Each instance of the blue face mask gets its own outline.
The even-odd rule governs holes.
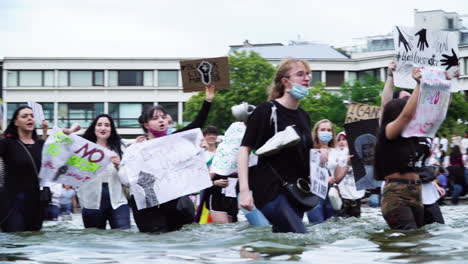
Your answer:
[[[319,132],[318,133],[318,137],[319,141],[323,143],[327,143],[331,141],[333,137],[332,133],[330,132],[325,131],[321,131]]]
[[[167,133],[168,135],[173,133],[175,130],[172,126],[170,126],[167,131]]]
[[[308,96],[309,94],[309,89],[299,84],[295,83],[292,82],[288,80],[292,85],[292,89],[289,90],[289,92],[295,99],[300,100]]]

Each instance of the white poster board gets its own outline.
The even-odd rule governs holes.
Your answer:
[[[311,189],[312,193],[318,196],[323,199],[326,199],[327,194],[328,190],[328,179],[329,175],[327,169],[327,168],[320,166],[320,151],[315,149],[310,149],[310,169],[311,185]]]
[[[103,170],[111,161],[111,157],[117,154],[92,142],[74,134],[66,135],[59,129],[55,128],[52,133],[45,142],[42,153],[42,163],[39,175],[43,183],[52,182],[67,184],[76,187],[91,180]]]
[[[405,137],[428,137],[433,138],[444,120],[447,112],[450,101],[450,93],[451,81],[445,79],[445,71],[435,68],[421,69],[422,79],[416,112],[413,118],[403,131],[402,136]]]
[[[138,210],[153,207],[188,194],[193,193],[212,186],[212,182],[203,155],[203,149],[199,147],[203,136],[201,130],[197,128],[132,145],[124,154],[121,164],[127,166],[127,169],[131,192],[134,196]]]
[[[45,120],[43,110],[42,105],[38,103],[30,101],[28,101],[28,106],[31,107],[33,112],[34,118],[37,124],[41,124],[42,121]]]
[[[242,139],[244,135],[246,128],[245,124],[242,122],[235,122],[230,125],[230,127],[226,130],[224,139],[218,146],[215,154],[213,160],[210,171],[219,175],[227,176],[237,172],[237,160],[238,154]],[[257,156],[253,154],[250,154],[249,159],[249,167],[256,165],[258,160]]]
[[[395,48],[397,53],[396,58],[396,70],[394,73],[394,82],[396,87],[414,89],[416,85],[416,81],[412,77],[412,71],[413,67],[436,67],[442,70],[447,70],[451,77],[457,68],[459,54],[458,43],[456,33],[445,31],[434,31],[421,28],[395,27],[393,32]],[[460,89],[468,89],[468,87],[463,88],[458,86],[458,80],[452,77],[452,88],[451,92],[456,92]]]

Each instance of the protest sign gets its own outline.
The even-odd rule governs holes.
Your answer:
[[[358,121],[363,120],[378,118],[380,118],[380,115],[381,107],[369,105],[361,103],[353,103],[349,104],[348,109],[346,116],[345,123],[349,123]]]
[[[377,130],[379,125],[379,119],[368,119],[350,123],[344,125],[345,130],[347,137],[349,151],[352,156],[351,161],[357,190],[370,189],[380,187],[381,182],[374,180],[373,175],[374,153],[375,145],[377,140],[376,139]]]
[[[245,123],[241,122],[233,122],[230,126],[226,131],[224,139],[218,146],[215,154],[213,160],[210,170],[213,173],[226,176],[237,172],[237,157],[241,143],[243,137],[246,129]],[[250,154],[249,159],[249,167],[256,165],[258,160],[257,156],[253,154]]]
[[[417,83],[412,77],[412,71],[413,67],[435,67],[448,71],[451,77],[458,67],[459,55],[457,36],[455,32],[441,31],[435,31],[419,28],[395,27],[393,32],[395,48],[397,53],[396,58],[396,70],[394,73],[394,82],[397,87],[414,89]],[[458,80],[452,77],[452,92],[458,92]]]
[[[203,155],[203,149],[199,147],[201,141],[203,137],[201,130],[197,128],[155,139],[132,145],[124,154],[122,161],[122,166],[127,166],[128,177],[131,191],[134,196],[138,210],[153,207],[188,194],[193,193],[212,186],[211,179]]]
[[[444,120],[447,112],[450,100],[450,92],[451,82],[445,78],[445,71],[435,68],[421,69],[422,78],[419,97],[415,115],[411,121],[402,132],[402,137],[428,137],[433,138]]]
[[[180,61],[180,65],[184,92],[203,91],[206,85],[212,84],[216,85],[216,89],[226,89],[230,87],[229,70],[229,66],[228,57],[218,57],[216,58],[210,58]]]
[[[67,184],[77,187],[95,178],[111,161],[111,157],[116,155],[115,153],[94,143],[74,134],[66,135],[60,130],[56,128],[45,142],[42,153],[42,164],[39,175],[43,183],[52,182]]]
[[[328,190],[328,180],[329,174],[327,168],[320,166],[320,151],[316,149],[310,149],[310,172],[311,188],[311,192],[316,195],[322,198],[322,199],[326,199],[327,194]]]
[[[33,112],[34,118],[37,124],[41,124],[42,121],[45,120],[43,110],[42,105],[35,102],[29,101],[27,103],[29,107],[31,107]]]

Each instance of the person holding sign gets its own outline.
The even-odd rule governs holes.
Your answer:
[[[271,100],[258,105],[248,118],[246,131],[242,141],[238,156],[238,171],[240,191],[239,203],[244,209],[251,210],[255,207],[259,208],[272,225],[273,232],[285,232],[306,233],[307,231],[302,220],[305,210],[289,197],[286,194],[281,182],[296,183],[300,181],[309,184],[309,151],[313,145],[311,136],[311,122],[307,113],[299,107],[300,100],[307,97],[311,76],[310,65],[305,61],[291,58],[283,61],[279,66],[274,78],[274,83],[270,91],[269,97]],[[249,175],[249,155],[252,150],[259,155],[257,167],[252,171],[254,175]],[[277,131],[279,136],[282,132],[281,137],[274,137]]]
[[[382,214],[388,225],[393,229],[413,229],[421,227],[424,222],[424,208],[421,199],[421,181],[416,169],[416,164],[423,153],[417,153],[415,147],[418,143],[418,138],[403,138],[401,134],[404,129],[413,118],[416,110],[420,89],[421,73],[419,68],[414,68],[412,74],[413,78],[417,83],[413,93],[408,100],[404,99],[394,99],[388,102],[384,107],[375,152],[375,164],[374,175],[375,179],[380,181],[385,180],[385,185],[383,190],[382,207]]]
[[[135,222],[140,232],[146,232],[157,233],[174,231],[179,229],[184,225],[194,222],[195,210],[192,201],[187,195],[156,206],[139,210],[136,204],[133,194],[129,200]],[[168,131],[169,125],[168,113],[162,106],[155,106],[144,111],[139,119],[140,124],[146,135],[137,138],[137,143],[166,136]],[[177,133],[189,130],[195,128],[199,128],[203,126],[207,118],[212,101],[215,95],[215,85],[206,86],[205,97],[202,108],[194,121],[187,126],[172,133]],[[124,155],[119,173],[120,178],[125,185],[129,186],[128,172],[125,163],[126,159]],[[131,154],[138,150],[138,146],[131,146],[126,152]]]
[[[82,213],[82,217],[85,228],[94,228],[105,229],[108,221],[111,229],[130,229],[130,211],[118,173],[120,161],[123,154],[123,144],[121,139],[116,130],[112,117],[106,114],[101,114],[94,119],[83,135],[84,138],[98,145],[109,149],[116,154],[111,158],[112,162],[94,178],[80,186],[78,190],[78,197],[83,208]]]

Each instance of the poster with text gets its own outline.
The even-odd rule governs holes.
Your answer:
[[[113,152],[81,137],[74,134],[66,135],[60,130],[56,128],[45,142],[42,153],[42,163],[39,175],[43,183],[52,182],[68,184],[77,188],[82,184],[91,180],[103,170],[111,161],[111,157],[117,155]]]
[[[397,87],[414,89],[417,83],[412,77],[412,71],[413,67],[435,67],[448,72],[449,76],[453,77],[454,72],[458,67],[460,53],[458,49],[457,33],[445,31],[434,31],[421,28],[395,27],[393,33],[396,52],[396,70],[394,73],[394,82]],[[463,88],[458,86],[458,80],[452,77],[452,88],[451,92],[457,92],[460,88],[466,90],[468,87]]]
[[[203,155],[203,149],[199,147],[203,136],[201,130],[197,128],[132,145],[124,154],[122,161],[122,165],[127,167],[128,176],[131,192],[134,196],[138,210],[153,207],[158,205],[185,195],[193,193],[212,186],[212,182]]]
[[[35,102],[29,101],[27,103],[29,107],[31,107],[33,111],[35,121],[37,122],[35,123],[40,125],[43,120],[45,120],[44,115],[43,108],[41,104]]]
[[[325,200],[328,192],[328,180],[329,174],[327,168],[320,165],[320,151],[316,149],[310,149],[310,172],[311,188],[311,192],[316,195]]]
[[[422,77],[419,97],[415,115],[411,121],[403,131],[402,136],[405,137],[428,137],[433,138],[444,120],[450,103],[450,93],[451,81],[446,79],[444,71],[437,68],[427,68],[421,70]]]
[[[374,180],[373,175],[374,153],[376,142],[377,141],[376,137],[379,124],[379,119],[368,119],[350,123],[344,125],[345,130],[347,137],[349,152],[352,156],[351,161],[357,190],[372,189],[380,186],[382,182]]]
[[[227,89],[230,87],[229,66],[228,57],[218,57],[216,58],[210,58],[180,61],[180,66],[184,92],[203,91],[206,85],[214,84],[217,89]]]
[[[380,118],[381,112],[380,114],[381,108],[381,107],[369,105],[361,103],[353,103],[349,104],[348,109],[346,116],[345,123],[349,123],[358,121],[363,120],[378,118]]]

